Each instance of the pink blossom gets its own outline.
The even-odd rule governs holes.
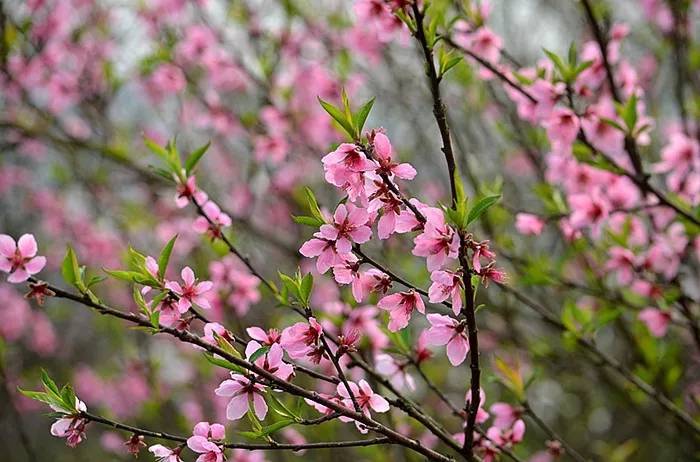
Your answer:
[[[166,282],[165,286],[179,297],[178,306],[180,313],[184,313],[194,304],[203,308],[208,309],[211,307],[208,299],[203,295],[213,287],[212,281],[197,281],[191,268],[187,266],[181,270],[182,285],[175,281],[170,281]]]
[[[334,151],[322,158],[325,174],[325,179],[331,184],[347,191],[353,201],[363,193],[363,173],[375,170],[378,166],[366,157],[359,147],[353,144],[343,143]]]
[[[389,379],[393,386],[400,390],[406,387],[411,390],[415,390],[415,382],[413,378],[407,371],[409,363],[400,361],[390,355],[381,353],[375,357],[375,365],[377,372]]]
[[[429,289],[429,301],[432,303],[439,303],[451,298],[453,313],[458,315],[462,307],[462,298],[461,294],[464,287],[461,272],[443,271],[435,271],[431,273],[431,281],[433,281]]]
[[[347,320],[343,326],[343,331],[356,331],[361,333],[369,339],[371,347],[374,351],[378,351],[386,347],[389,342],[388,338],[380,327],[377,318],[378,310],[373,306],[363,306],[352,309],[349,314]]]
[[[344,260],[333,266],[333,272],[335,281],[339,284],[351,284],[353,296],[357,302],[361,302],[363,300],[361,288],[361,281],[359,269],[360,265],[358,258],[353,254],[351,253],[344,256]]]
[[[222,441],[225,437],[225,430],[223,425],[219,424],[210,424],[207,422],[200,422],[193,428],[193,435],[187,441],[187,445],[192,451],[200,454],[196,462],[222,462],[225,458],[223,452],[223,447],[216,443]]]
[[[569,108],[556,107],[549,116],[543,123],[547,131],[547,135],[552,144],[553,150],[556,152],[570,153],[573,143],[577,137],[580,125],[578,117]]]
[[[317,270],[322,274],[326,273],[330,268],[344,263],[346,255],[340,256],[336,250],[334,241],[326,240],[320,232],[315,232],[313,238],[304,243],[299,250],[302,255],[308,258],[318,257],[316,263]]]
[[[177,208],[182,208],[188,205],[190,198],[194,198],[196,191],[197,193],[195,178],[194,176],[190,176],[185,182],[184,184],[178,181],[176,189],[176,194],[175,201]]]
[[[421,211],[427,217],[427,222],[422,233],[415,237],[414,242],[415,246],[412,252],[415,256],[427,257],[427,265],[428,271],[434,271],[440,269],[448,259],[454,259],[458,256],[459,242],[459,236],[451,227],[446,224],[443,213],[440,209],[434,208],[427,208]]]
[[[496,256],[494,252],[490,250],[489,245],[489,240],[478,242],[471,239],[467,241],[469,246],[473,251],[472,260],[472,265],[475,271],[479,273],[482,269],[481,259],[484,258],[488,261],[487,265],[493,263]]]
[[[323,332],[322,326],[317,322],[315,318],[310,317],[308,323],[300,322],[284,329],[281,335],[280,344],[292,359],[299,359],[308,355],[316,346]]]
[[[233,335],[222,325],[218,323],[214,322],[210,322],[205,324],[203,329],[204,335],[201,339],[212,345],[218,345],[217,337],[221,337],[230,342],[234,341]]]
[[[226,417],[230,420],[237,420],[243,417],[248,411],[250,402],[252,403],[255,414],[262,421],[267,414],[268,408],[264,398],[264,386],[258,383],[252,381],[245,376],[240,374],[231,373],[231,379],[224,380],[215,391],[215,394],[219,396],[232,397],[226,408]]]
[[[370,410],[381,413],[387,412],[390,408],[388,401],[380,395],[373,392],[369,384],[364,380],[360,380],[359,385],[353,382],[348,382],[349,391],[342,382],[337,385],[337,394],[341,397],[343,405],[350,409],[354,408],[353,403],[350,392],[360,408],[361,412],[371,418]],[[367,433],[368,430],[360,423],[356,421],[356,426],[361,433]],[[346,422],[354,420],[347,417],[341,416],[340,420]]]
[[[428,344],[435,345],[447,345],[447,355],[450,362],[453,366],[457,366],[464,361],[469,350],[469,346],[464,325],[458,321],[448,316],[432,313],[426,316],[431,326],[426,332],[426,340]]]
[[[502,45],[502,39],[487,27],[483,26],[473,31],[465,32],[464,29],[470,27],[463,21],[457,24],[457,28],[462,30],[455,37],[456,41],[465,48],[471,51],[481,58],[495,65],[499,61]]]
[[[337,208],[333,217],[333,223],[322,225],[319,230],[324,239],[331,241],[335,241],[335,248],[339,254],[347,254],[351,252],[353,242],[359,244],[367,242],[371,237],[371,229],[367,224],[369,220],[369,216],[366,210],[357,207],[351,203],[346,204],[340,204]]]
[[[570,223],[573,228],[580,229],[587,227],[592,227],[596,235],[603,220],[607,218],[609,214],[609,205],[598,189],[587,193],[569,195],[568,201],[572,211],[570,218]]]
[[[222,233],[221,229],[230,226],[232,222],[230,216],[222,212],[220,208],[213,201],[207,201],[202,207],[203,212],[209,220],[202,216],[196,218],[193,224],[193,229],[200,234],[209,233],[212,237],[216,238],[220,237]],[[210,219],[212,223],[209,222]]]
[[[152,83],[156,88],[164,93],[179,93],[184,89],[187,83],[184,74],[180,68],[171,64],[161,64],[154,72],[151,77]]]
[[[379,270],[372,268],[368,270],[360,273],[357,284],[353,284],[353,294],[356,299],[363,300],[371,293],[385,294],[392,285],[392,281],[390,277]]]
[[[498,284],[504,284],[507,280],[507,275],[504,269],[495,266],[495,261],[484,268],[478,273],[481,277],[481,281],[484,287],[488,287],[489,281],[493,281]]]
[[[50,431],[51,435],[61,438],[66,438],[66,443],[69,447],[74,448],[86,438],[85,431],[86,426],[89,422],[87,419],[83,418],[78,414],[72,415],[73,410],[69,410],[50,405],[53,410],[67,415],[55,421],[52,425]],[[79,412],[88,412],[85,403],[76,398],[76,404],[75,409]]]
[[[181,448],[172,449],[159,444],[155,444],[157,445],[150,446],[148,450],[155,456],[157,462],[182,462],[182,459],[178,456],[180,456]]]
[[[523,420],[517,419],[510,428],[502,428],[495,426],[491,427],[487,432],[487,436],[497,445],[503,447],[511,447],[522,441],[525,431],[525,424]]]
[[[633,252],[626,248],[616,246],[609,249],[608,252],[609,258],[605,266],[606,270],[616,272],[618,283],[624,286],[630,285],[634,277],[634,272],[637,265],[637,259]]]
[[[282,360],[284,351],[283,350],[279,343],[273,343],[265,354],[257,358],[254,362],[257,366],[284,380],[287,380],[294,375],[294,368]],[[252,355],[263,347],[261,344],[254,340],[247,344],[245,352],[246,358],[250,359]]]
[[[46,263],[46,258],[42,256],[37,256],[37,244],[33,234],[25,234],[20,237],[16,243],[11,236],[4,234],[0,234],[0,271],[9,273],[7,281],[11,283],[20,283],[25,281],[31,276],[41,271],[44,267]]]
[[[259,327],[254,326],[246,329],[247,334],[253,339],[265,345],[271,346],[276,343],[279,343],[281,337],[280,333],[277,329],[271,328],[267,332]]]
[[[406,327],[411,317],[413,310],[416,309],[421,313],[425,313],[425,308],[424,303],[420,295],[412,289],[406,292],[401,292],[390,295],[383,298],[378,302],[377,306],[381,309],[389,311],[390,317],[390,321],[388,327],[390,331],[395,332]]]
[[[490,407],[490,411],[494,416],[494,420],[493,425],[501,429],[511,428],[514,423],[522,416],[522,410],[507,403],[501,402],[497,402]]]
[[[525,235],[540,235],[544,229],[545,223],[541,218],[535,215],[527,213],[518,213],[516,216],[516,228],[519,233]]]
[[[658,309],[656,308],[650,307],[644,309],[639,313],[638,318],[645,323],[652,335],[659,338],[665,336],[669,324],[671,320],[671,316],[669,312]]]
[[[376,173],[384,173],[388,175],[394,175],[399,178],[407,180],[411,180],[415,177],[417,173],[414,167],[407,163],[396,164],[392,160],[392,147],[388,137],[384,134],[379,132],[374,135],[373,142],[374,150],[379,166]]]

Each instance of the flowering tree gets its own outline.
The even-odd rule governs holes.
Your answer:
[[[365,460],[495,461],[692,460],[700,448],[700,41],[700,3],[687,0],[532,2],[361,0],[354,2],[159,0],[122,4],[84,0],[2,2],[0,54],[2,129],[0,270],[8,276],[0,285],[3,438],[11,461],[68,460],[141,457],[170,462],[256,461],[360,456]]]

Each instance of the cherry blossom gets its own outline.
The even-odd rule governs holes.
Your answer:
[[[459,235],[450,227],[446,224],[443,212],[439,209],[435,208],[427,208],[421,211],[426,215],[428,220],[422,233],[415,237],[414,242],[415,246],[413,250],[413,255],[427,257],[427,265],[428,271],[433,271],[438,270],[445,264],[448,259],[456,259],[458,254],[459,242]]]
[[[42,256],[37,256],[38,247],[35,239],[32,234],[23,234],[16,243],[11,236],[4,234],[0,234],[0,271],[9,273],[7,281],[11,283],[20,283],[25,281],[30,277],[42,270],[46,264],[46,258]]]
[[[453,366],[457,366],[464,361],[469,350],[469,345],[465,331],[466,326],[458,321],[448,316],[432,313],[427,315],[427,319],[431,326],[426,332],[426,340],[428,344],[435,345],[447,345],[447,355],[450,362]]]
[[[652,335],[656,337],[661,337],[665,336],[671,319],[670,313],[653,307],[643,309],[639,314],[638,318],[645,323]]]
[[[225,437],[225,430],[223,425],[215,423],[210,425],[208,422],[200,422],[193,428],[193,436],[187,439],[187,446],[193,451],[200,454],[196,462],[221,462],[225,459],[223,451],[223,447],[216,443],[222,441]]]
[[[348,382],[349,391],[343,382],[337,385],[337,394],[341,397],[343,405],[350,409],[354,409],[353,401],[351,397],[351,392],[362,413],[371,418],[371,410],[381,413],[387,412],[390,408],[389,404],[386,399],[378,394],[374,393],[369,384],[364,380],[360,380],[359,385],[354,382]],[[368,429],[359,422],[355,422],[358,429],[361,433],[367,433]],[[353,419],[341,415],[340,420],[346,422],[353,421]]]
[[[256,416],[262,421],[265,417],[268,411],[268,407],[264,397],[264,386],[251,380],[242,374],[231,373],[231,379],[224,380],[214,392],[218,396],[232,397],[226,408],[226,416],[228,420],[237,420],[243,417],[248,411],[249,407],[249,403],[251,403]]]
[[[451,298],[452,308],[455,315],[459,314],[462,308],[462,291],[464,287],[461,272],[441,271],[435,271],[431,273],[432,283],[428,291],[430,303],[439,303]]]
[[[299,359],[304,357],[313,351],[323,333],[323,328],[313,317],[309,317],[308,323],[300,322],[284,329],[281,335],[280,344],[292,359]]]
[[[413,311],[415,309],[422,313],[425,313],[425,306],[420,295],[413,290],[396,293],[385,297],[380,300],[377,305],[381,309],[389,311],[390,317],[390,321],[388,327],[390,331],[395,332],[404,328],[408,325]]]
[[[170,281],[166,282],[165,286],[179,297],[178,306],[180,313],[185,313],[193,304],[201,307],[207,309],[211,308],[209,300],[203,295],[213,287],[212,281],[198,281],[195,277],[193,270],[189,267],[184,267],[181,271],[182,285],[175,281]]]
[[[167,447],[159,444],[149,446],[149,452],[153,453],[156,458],[157,462],[182,462],[180,455],[181,450],[179,448],[173,449]]]

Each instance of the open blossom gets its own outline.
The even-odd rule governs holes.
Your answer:
[[[181,183],[178,178],[176,178],[177,182],[176,190],[175,203],[178,208],[183,208],[188,205],[190,199],[195,198],[198,204],[206,203],[207,199],[207,194],[203,191],[198,191],[196,188],[196,181],[194,176],[191,176],[186,179],[185,183]]]
[[[347,254],[351,251],[353,242],[359,244],[365,243],[370,239],[372,234],[371,229],[367,224],[369,220],[369,216],[366,210],[358,207],[351,203],[339,205],[333,217],[333,223],[322,225],[319,230],[322,236],[327,240],[335,241],[335,245],[336,249],[339,254]]]
[[[348,194],[351,200],[355,200],[359,197],[364,194],[364,182],[363,173],[375,170],[377,166],[373,161],[369,160],[359,147],[353,144],[343,143],[334,151],[328,154],[321,159],[324,167],[326,181],[335,186],[344,189]]]
[[[50,430],[51,435],[61,438],[66,438],[66,444],[70,447],[74,448],[86,438],[85,429],[89,421],[78,414],[73,414],[60,418],[53,423]],[[85,403],[76,398],[76,408],[78,412],[88,412]],[[66,410],[51,405],[52,410],[66,414]]]
[[[465,330],[466,326],[449,316],[432,313],[426,316],[431,326],[426,332],[426,340],[428,344],[435,345],[447,345],[447,355],[450,362],[453,366],[457,366],[464,361],[469,350],[469,346]]]
[[[595,235],[600,228],[601,222],[607,218],[609,214],[609,205],[607,201],[597,189],[587,193],[569,195],[568,200],[572,210],[570,218],[570,223],[573,228],[580,229],[587,227],[592,227]]]
[[[248,411],[249,407],[249,403],[252,403],[255,414],[262,421],[267,414],[268,408],[264,398],[264,386],[251,380],[245,376],[240,374],[231,373],[231,379],[224,380],[215,391],[215,394],[219,396],[232,397],[226,408],[226,417],[230,420],[237,420],[243,417]]]
[[[280,342],[281,336],[279,330],[272,328],[266,331],[259,327],[254,326],[246,329],[247,334],[253,339],[265,345],[271,346],[272,345]]]
[[[181,270],[182,285],[175,281],[170,281],[166,282],[165,286],[179,297],[178,306],[180,312],[184,314],[193,304],[209,310],[210,306],[208,299],[203,295],[213,287],[212,281],[197,281],[191,268],[187,266]]]
[[[577,137],[580,126],[579,120],[575,113],[568,108],[556,107],[547,119],[543,123],[547,131],[547,135],[552,144],[552,148],[554,152],[563,153],[570,153],[573,143]]]
[[[300,253],[308,258],[318,257],[316,264],[320,273],[324,273],[333,266],[342,264],[351,251],[353,242],[359,244],[367,242],[371,237],[371,228],[367,225],[369,218],[367,211],[350,203],[338,205],[331,224],[327,223],[321,226],[319,231],[314,234],[314,238],[304,243],[300,249]]]
[[[671,316],[669,312],[660,310],[660,309],[650,307],[644,309],[639,313],[638,318],[645,323],[652,335],[656,337],[663,337],[666,333],[671,320]]]
[[[42,256],[37,256],[37,244],[33,234],[25,234],[20,237],[16,243],[11,236],[4,234],[0,234],[0,271],[5,272],[10,274],[6,280],[11,283],[20,283],[25,281],[31,276],[41,271],[44,267],[46,263],[46,258]]]
[[[451,298],[453,312],[456,316],[461,311],[462,305],[462,299],[461,295],[463,288],[462,276],[461,272],[444,271],[443,270],[431,272],[431,280],[433,281],[429,289],[429,301],[432,303],[439,303]]]
[[[455,259],[458,255],[460,237],[451,227],[446,224],[443,212],[439,209],[430,207],[421,211],[427,219],[423,232],[414,239],[415,246],[412,252],[415,256],[427,257],[427,265],[428,271],[432,271],[439,270],[445,263],[447,259]]]
[[[381,299],[377,305],[381,309],[389,311],[390,317],[390,321],[388,327],[390,331],[395,332],[406,327],[411,317],[413,310],[416,309],[421,313],[425,313],[425,305],[420,295],[413,290],[405,292],[401,292],[389,295]]]
[[[293,359],[301,359],[314,350],[323,332],[322,326],[317,322],[315,318],[310,317],[308,323],[300,322],[284,329],[281,335],[280,343],[283,348],[289,355]]]
[[[494,425],[487,430],[487,435],[497,446],[504,447],[511,447],[521,442],[524,436],[525,430],[525,424],[523,420],[517,419],[510,428],[502,428]]]
[[[221,237],[222,229],[231,225],[232,221],[229,215],[223,213],[217,204],[211,201],[207,201],[202,207],[203,212],[209,220],[203,216],[200,216],[195,219],[192,226],[195,231],[201,234],[208,233],[213,237]]]
[[[396,164],[392,159],[392,147],[388,137],[384,134],[379,132],[374,135],[373,142],[374,150],[376,158],[379,164],[378,173],[385,173],[388,175],[394,175],[399,178],[408,180],[412,180],[416,175],[417,173],[414,167],[407,163]]]
[[[254,364],[276,376],[284,380],[288,380],[294,373],[294,368],[282,360],[284,351],[279,343],[275,343],[270,346],[268,351],[254,361]],[[248,343],[245,350],[246,358],[250,359],[254,353],[264,347],[261,344],[254,340]]]
[[[490,408],[491,415],[494,415],[494,420],[493,425],[499,428],[504,429],[511,428],[514,423],[520,418],[523,412],[522,408],[518,408],[503,402],[496,402]]]
[[[225,430],[223,425],[219,424],[210,424],[207,422],[200,422],[193,428],[193,435],[187,441],[187,446],[193,451],[200,454],[196,462],[222,462],[225,458],[223,452],[223,447],[216,443],[225,439]]]
[[[360,380],[359,385],[353,382],[348,382],[349,392],[344,383],[337,384],[337,393],[342,399],[342,404],[349,409],[353,409],[354,407],[350,392],[352,393],[362,413],[371,418],[370,410],[381,413],[387,412],[390,408],[389,404],[385,398],[378,394],[374,393],[369,384],[364,380]],[[368,430],[360,423],[356,421],[356,426],[361,433],[367,433]],[[353,419],[341,416],[340,420],[346,422],[352,421]]]
[[[214,322],[210,322],[205,324],[203,329],[204,335],[201,339],[212,345],[218,345],[216,338],[219,337],[223,338],[231,343],[234,339],[233,335],[222,325],[218,323]]]
[[[180,456],[181,448],[172,449],[162,445],[156,444],[157,445],[150,446],[148,450],[155,456],[157,462],[182,462],[182,459],[178,456]]]
[[[540,235],[544,229],[545,223],[542,219],[535,215],[527,213],[518,213],[516,216],[516,228],[519,233],[525,235]]]
[[[375,364],[377,372],[389,379],[393,386],[399,389],[406,387],[411,390],[415,390],[415,382],[413,378],[408,372],[409,363],[405,361],[401,362],[392,356],[387,354],[382,353],[375,356]]]

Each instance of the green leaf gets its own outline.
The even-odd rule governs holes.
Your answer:
[[[55,404],[55,399],[46,393],[45,392],[41,392],[24,390],[18,387],[18,391],[23,395],[31,399],[47,404],[51,405]]]
[[[325,223],[324,221],[314,217],[304,216],[299,216],[291,215],[295,223],[317,228]]]
[[[280,415],[284,417],[292,418],[298,420],[302,419],[292,411],[282,402],[275,396],[275,393],[267,393],[266,397],[270,407]]]
[[[360,139],[364,125],[369,114],[372,108],[376,98],[372,98],[360,108],[357,113],[354,114],[352,118],[355,134],[355,139]]]
[[[497,203],[501,196],[500,194],[498,195],[494,195],[488,196],[479,200],[470,211],[468,215],[467,221],[467,225],[475,221],[492,206]]]
[[[162,250],[158,258],[158,275],[159,279],[163,279],[166,271],[173,248],[178,235],[177,234],[169,240]]]
[[[307,199],[307,203],[310,211],[313,217],[322,222],[325,223],[325,219],[321,211],[314,193],[312,189],[308,187],[304,187],[304,191]]]
[[[76,286],[80,273],[79,265],[75,253],[72,248],[73,247],[68,246],[62,265],[61,270],[62,275],[65,282],[71,285]]]
[[[262,346],[262,347],[255,351],[248,359],[249,362],[254,362],[261,357],[266,354],[270,350],[270,346]]]
[[[263,427],[258,434],[261,438],[269,435],[286,427],[295,423],[296,423],[296,419],[284,419],[268,426]]]
[[[314,281],[312,273],[307,273],[302,279],[299,288],[299,294],[305,306],[309,306],[310,297],[312,292],[313,286]]]
[[[123,270],[111,270],[103,267],[103,271],[114,278],[130,282],[138,283],[142,283],[145,279],[142,273],[137,271]]]
[[[210,142],[207,142],[206,144],[200,147],[191,153],[187,158],[185,164],[185,170],[188,175],[193,171],[200,160],[207,151],[210,146]]]
[[[352,122],[343,112],[331,104],[325,101],[318,97],[319,102],[325,111],[339,124],[348,135],[351,139],[354,138],[354,130]]]
[[[168,151],[161,146],[156,142],[148,137],[144,137],[144,143],[149,150],[167,162],[169,162],[169,155]]]
[[[150,322],[154,329],[160,329],[159,319],[160,315],[160,310],[153,310],[149,318]]]
[[[207,361],[212,364],[216,366],[231,370],[236,372],[245,373],[247,372],[243,368],[236,365],[222,358],[214,356],[214,355],[208,352],[204,354]]]
[[[617,109],[618,109],[618,114],[623,121],[624,121],[630,135],[634,130],[638,119],[637,108],[637,95],[633,93],[624,105],[619,105]]]

